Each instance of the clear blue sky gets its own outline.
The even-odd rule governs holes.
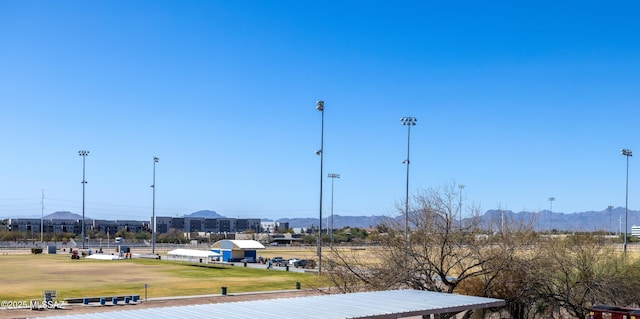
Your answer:
[[[317,99],[325,100],[324,172],[342,175],[335,183],[334,213],[341,215],[394,215],[396,202],[404,200],[407,130],[398,120],[405,115],[418,118],[418,125],[411,129],[411,191],[455,183],[464,184],[464,206],[536,211],[549,208],[548,197],[554,196],[553,211],[570,213],[625,205],[625,160],[619,149],[627,148],[640,153],[640,5],[637,1],[534,1],[527,3],[508,1],[292,1],[0,1],[0,217],[40,216],[43,189],[45,214],[63,210],[82,213],[82,160],[77,151],[90,150],[86,163],[86,215],[93,218],[147,219],[151,216],[153,156],[161,158],[156,167],[156,215],[168,217],[210,208],[227,217],[274,218],[319,216],[319,158],[321,115],[314,107]],[[630,209],[640,209],[640,162],[632,156],[629,175]],[[324,214],[330,213],[331,181],[325,177]]]

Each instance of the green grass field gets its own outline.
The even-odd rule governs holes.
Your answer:
[[[43,290],[57,290],[59,299],[83,297],[137,294],[144,297],[144,284],[148,285],[148,297],[181,296],[220,293],[222,287],[227,287],[228,293],[295,289],[296,282],[300,282],[303,288],[315,288],[323,286],[317,274],[313,274],[228,266],[212,266],[202,267],[180,262],[138,259],[107,261],[86,259],[76,260],[70,259],[68,254],[49,255],[16,254],[18,255],[0,255],[0,268],[4,277],[0,281],[3,288],[0,292],[0,300],[16,300],[41,299]],[[273,256],[290,255],[297,253],[288,251],[284,253],[273,252]],[[270,253],[262,256],[270,257]]]

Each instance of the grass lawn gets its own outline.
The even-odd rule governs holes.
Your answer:
[[[59,299],[81,297],[137,294],[144,297],[144,285],[148,284],[148,297],[176,296],[220,293],[222,287],[227,287],[228,293],[295,289],[296,282],[300,282],[303,288],[324,287],[317,274],[312,274],[228,266],[200,267],[185,263],[166,261],[137,259],[106,261],[86,259],[76,260],[70,259],[68,254],[49,255],[45,254],[33,255],[0,255],[0,266],[3,276],[1,280],[0,300],[17,300],[40,299],[44,290],[57,290]]]

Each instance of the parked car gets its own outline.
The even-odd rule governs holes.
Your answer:
[[[286,260],[281,257],[275,257],[273,258],[272,259],[272,264],[275,266],[282,267],[286,267],[284,266],[288,265],[288,260]]]
[[[315,268],[316,267],[316,263],[315,260],[307,259],[302,259],[304,260],[299,260],[294,263],[294,267],[298,268],[311,269]]]
[[[283,267],[289,266],[289,260],[287,259],[283,259],[281,258],[277,260],[274,257],[273,262],[274,266]]]
[[[296,262],[300,260],[301,259],[295,258],[292,258],[288,259],[288,264],[291,266],[293,266],[295,263]]]

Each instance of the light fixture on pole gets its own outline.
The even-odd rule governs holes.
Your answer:
[[[549,231],[550,235],[552,232],[552,204],[555,199],[555,197],[550,197],[548,198],[550,205],[550,211],[549,222],[550,226]]]
[[[406,247],[408,240],[408,234],[409,224],[408,220],[409,208],[409,176],[410,154],[410,132],[411,126],[415,126],[417,121],[416,117],[403,117],[400,119],[403,125],[407,126],[408,130],[407,141],[407,157],[402,163],[406,164],[406,183],[405,206],[405,230],[404,228],[405,245]]]
[[[86,241],[85,234],[85,186],[87,182],[85,176],[85,164],[86,156],[90,155],[89,154],[89,151],[85,150],[81,150],[77,153],[83,158],[83,178],[82,182],[83,186],[82,207],[82,224],[81,229],[82,229],[81,233],[82,237],[82,248],[84,251],[85,247],[85,239]]]
[[[320,149],[314,153],[320,156],[320,191],[319,195],[320,199],[319,204],[319,228],[317,242],[318,268],[318,273],[320,274],[322,270],[322,212],[323,180],[323,155],[324,151],[323,147],[324,127],[324,101],[320,100],[316,102],[316,110],[321,111],[321,142]]]
[[[460,191],[459,192],[459,216],[460,230],[462,231],[463,226],[462,221],[462,190],[464,189],[465,185],[462,185],[462,184],[458,186]]]
[[[333,217],[334,215],[333,211],[334,203],[334,181],[336,178],[340,178],[340,174],[331,173],[327,175],[329,179],[330,177],[332,182],[331,187],[331,215],[330,228],[330,239],[331,245],[333,245],[333,237],[334,221]]]
[[[151,186],[153,190],[152,201],[152,250],[152,254],[155,254],[156,234],[156,228],[157,226],[155,214],[155,190],[156,192],[155,183],[155,177],[156,165],[159,161],[159,157],[153,157],[153,182]]]
[[[629,163],[629,159],[632,155],[632,151],[628,149],[622,149],[621,154],[626,157],[626,189],[625,210],[625,219],[624,240],[624,245],[623,247],[624,255],[626,258],[627,250],[627,241],[628,219],[628,181]]]

